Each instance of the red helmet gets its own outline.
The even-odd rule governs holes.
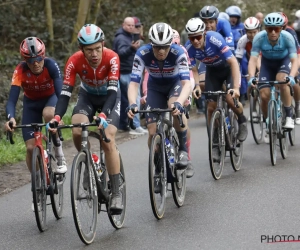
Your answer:
[[[22,41],[20,45],[20,53],[23,58],[28,58],[42,56],[44,57],[45,55],[45,46],[42,40],[36,37],[28,37]]]
[[[279,12],[279,14],[281,14],[284,20],[284,22],[283,26],[289,25],[288,24],[288,17],[286,16],[287,15],[282,12]]]

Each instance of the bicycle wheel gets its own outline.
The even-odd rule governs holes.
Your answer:
[[[274,102],[275,101],[271,101],[269,105],[268,116],[269,114],[269,121],[268,127],[269,131],[270,147],[270,152],[271,162],[274,167],[276,165],[277,151],[277,144],[276,146],[277,140],[277,125],[276,106]]]
[[[186,171],[184,170],[176,170],[176,176],[177,180],[178,181],[174,180],[171,182],[172,192],[173,198],[175,203],[177,207],[181,207],[183,204],[185,199],[186,189]],[[176,159],[176,163],[178,159],[179,143],[178,145],[179,140],[178,139],[177,134],[174,129],[174,131],[171,145],[172,144],[174,148],[174,158]]]
[[[95,237],[96,231],[97,218],[98,210],[98,203],[97,190],[94,173],[93,172],[92,166],[88,166],[88,161],[87,156],[85,152],[79,152],[76,156],[73,161],[72,167],[70,185],[71,183],[71,201],[72,207],[73,217],[77,232],[79,236],[83,243],[88,244],[92,243]]]
[[[167,183],[167,175],[166,171],[165,166],[162,148],[162,140],[160,134],[153,135],[151,146],[150,145],[149,158],[148,174],[149,182],[149,189],[151,205],[154,216],[158,219],[161,219],[164,215],[166,203]]]
[[[251,128],[254,140],[257,144],[260,144],[262,142],[263,136],[263,116],[261,108],[261,103],[260,96],[258,92],[258,90],[253,90],[254,92],[254,97],[253,97],[251,92],[250,97],[250,118]]]
[[[224,127],[221,113],[219,110],[215,110],[212,115],[210,123],[209,138],[209,156],[210,168],[213,178],[217,180],[221,177],[223,169],[226,151],[225,150],[225,138]]]
[[[287,140],[289,132],[284,132],[282,131],[281,130],[279,139],[280,151],[283,159],[286,159],[288,150],[288,138]]]
[[[111,223],[114,228],[119,229],[123,226],[125,218],[126,212],[126,187],[125,174],[121,156],[119,152],[120,166],[120,172],[119,187],[122,198],[123,206],[123,210],[121,214],[119,215],[111,215],[108,211],[108,216]],[[106,204],[107,208],[107,212],[108,210],[108,203]]]
[[[234,171],[238,171],[241,168],[243,156],[243,142],[239,142],[241,141],[237,140],[238,128],[238,123],[236,118],[233,112],[229,112],[231,124],[231,128],[230,135],[232,144],[234,149],[232,150],[230,150],[230,154],[231,164],[234,170]]]
[[[33,197],[34,211],[36,220],[38,228],[42,233],[46,228],[46,202],[47,198],[46,189],[47,184],[46,183],[46,178],[44,170],[44,162],[39,147],[35,147],[33,151],[32,162],[32,170],[31,174],[32,190]]]
[[[53,193],[50,195],[52,208],[54,214],[57,219],[58,219],[62,218],[63,204],[63,186],[65,178],[65,175],[57,175],[53,174]]]
[[[293,130],[292,128],[291,132],[290,130],[288,133],[290,144],[292,146],[296,145],[295,144],[295,133],[296,125]],[[292,103],[293,112],[293,116],[292,116],[295,122],[296,117],[295,110],[295,109],[294,105]]]

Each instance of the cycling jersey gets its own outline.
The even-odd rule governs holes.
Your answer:
[[[234,50],[234,46],[233,35],[231,29],[230,22],[228,20],[221,18],[219,18],[217,24],[216,32],[220,33],[224,38],[227,44],[231,50]]]
[[[231,26],[231,30],[233,35],[234,43],[235,48],[236,48],[239,40],[245,33],[244,24],[240,22],[240,23]]]
[[[272,59],[279,60],[285,58],[288,54],[289,58],[296,58],[297,56],[296,52],[297,53],[295,41],[292,35],[286,31],[281,31],[281,32],[277,42],[275,46],[272,46],[269,41],[266,31],[262,31],[257,34],[254,38],[252,45],[251,56],[258,56],[261,51],[262,55],[262,56],[268,59]]]
[[[196,49],[191,43],[189,40],[186,44],[186,48],[188,52],[189,57],[191,61],[191,65],[192,67],[196,66],[196,59],[211,67],[219,67],[219,66],[227,64],[226,60],[234,56],[220,33],[213,31],[207,31],[205,37],[205,46],[204,50],[200,49]]]
[[[177,44],[173,44],[170,46],[170,50],[165,60],[163,61],[158,61],[155,57],[153,53],[153,49],[151,45],[147,44],[138,49],[134,59],[131,77],[132,82],[140,83],[145,68],[149,73],[148,85],[148,89],[155,88],[153,89],[158,89],[164,86],[169,86],[182,80],[190,80],[190,76],[187,56],[181,47]]]
[[[245,33],[240,39],[237,45],[237,48],[235,53],[236,57],[242,59],[244,55],[245,51],[246,51],[248,57],[249,57],[251,52],[252,46],[252,41],[250,41],[247,37],[247,36]]]
[[[36,101],[46,99],[54,94],[58,97],[60,94],[62,87],[62,79],[61,72],[57,63],[53,59],[49,58],[45,58],[43,70],[40,74],[36,75],[32,73],[28,66],[26,62],[22,62],[18,64],[14,72],[12,79],[10,92],[6,108],[7,113],[9,118],[15,117],[15,108],[20,92],[23,87],[24,95],[30,100]]]
[[[290,33],[293,37],[295,41],[297,49],[297,54],[300,54],[300,46],[297,35],[294,29],[288,26],[287,26],[285,30],[286,31]]]

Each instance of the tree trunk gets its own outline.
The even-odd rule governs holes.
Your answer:
[[[95,0],[94,3],[93,7],[90,12],[89,18],[87,19],[89,23],[97,24],[97,18],[98,14],[100,11],[100,6],[101,0]]]
[[[72,37],[72,43],[75,43],[77,40],[77,35],[81,27],[85,24],[88,14],[90,10],[91,2],[91,0],[80,0],[78,10],[77,18],[76,22],[74,26],[73,36]]]
[[[48,42],[49,42],[47,47],[48,47],[51,53],[49,54],[53,54],[54,50],[54,39],[53,24],[52,13],[51,0],[45,0],[45,5],[47,20],[47,25],[49,36]]]

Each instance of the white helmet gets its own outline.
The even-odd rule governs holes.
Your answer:
[[[172,44],[173,36],[173,31],[170,25],[169,25],[165,23],[157,23],[153,25],[152,25],[149,31],[149,39],[153,45],[170,45]]]
[[[295,12],[295,16],[300,19],[300,10],[299,10]]]
[[[205,26],[204,22],[199,18],[191,18],[187,23],[185,27],[186,30],[189,36],[190,35],[196,34],[202,32],[202,33],[204,32],[206,27]]]
[[[244,28],[247,30],[251,30],[258,29],[260,28],[260,23],[258,19],[254,17],[249,17],[245,20],[244,24]]]

